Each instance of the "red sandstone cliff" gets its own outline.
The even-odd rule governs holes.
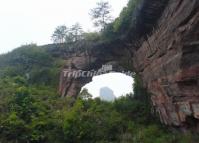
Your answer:
[[[142,78],[144,85],[152,95],[151,99],[154,106],[159,115],[162,122],[168,125],[182,126],[186,125],[188,117],[198,121],[199,121],[199,0],[169,0],[165,8],[161,5],[164,0],[161,1],[157,0],[147,0],[140,10],[138,16],[138,23],[128,34],[124,39],[119,39],[112,42],[95,45],[88,52],[76,53],[66,59],[67,61],[65,69],[70,71],[99,69],[102,64],[110,63],[115,65],[115,70],[127,69],[128,66],[135,70]],[[76,96],[82,87],[92,79],[90,78],[82,78],[64,77],[64,72],[61,73],[60,80],[60,93],[64,96]],[[123,65],[128,65],[127,67]]]
[[[199,5],[197,0],[171,0],[168,5],[159,21],[157,29],[153,33],[142,45],[135,53],[133,59],[134,65],[137,70],[142,77],[144,85],[152,94],[152,102],[160,116],[162,122],[166,124],[173,125],[181,125],[185,123],[187,117],[191,116],[199,120]]]

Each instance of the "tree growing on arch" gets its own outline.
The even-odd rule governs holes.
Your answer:
[[[75,23],[77,24],[72,25],[67,34],[66,35],[65,39],[66,43],[76,42],[82,40],[83,36],[82,36],[84,32],[83,31],[81,25],[79,23]]]
[[[62,26],[58,26],[55,30],[51,38],[53,39],[51,40],[55,43],[64,43],[65,42],[65,38],[67,31],[67,27],[64,25],[60,25]]]
[[[90,13],[89,13],[91,17],[91,18],[94,22],[94,26],[99,27],[103,30],[106,28],[107,24],[111,22],[112,21],[112,17],[110,13],[111,11],[111,7],[109,3],[104,1],[100,1],[102,2],[98,2],[95,8],[91,9]]]
[[[79,41],[83,39],[83,33],[84,33],[80,24],[78,23],[75,24],[70,27],[69,28],[64,25],[58,26],[55,30],[52,36],[52,38],[51,36],[53,42],[58,44],[63,43],[74,43]]]

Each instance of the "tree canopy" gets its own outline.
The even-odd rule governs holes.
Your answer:
[[[66,27],[68,26],[62,25],[57,27],[52,35],[52,40],[53,42],[58,44],[63,43],[74,43],[83,39],[83,33],[84,33],[80,24],[78,23],[75,24],[70,27]]]
[[[108,23],[110,23],[112,20],[111,11],[111,7],[109,3],[104,1],[100,1],[102,2],[97,2],[96,7],[92,9],[91,10],[90,15],[93,21],[94,21],[94,25],[97,27],[99,27],[103,30],[105,30],[106,27]]]

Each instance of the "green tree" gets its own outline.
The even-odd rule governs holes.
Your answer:
[[[67,31],[67,27],[64,25],[60,25],[62,26],[58,26],[55,30],[52,36],[52,39],[54,43],[64,43],[65,41],[65,39]]]
[[[79,23],[75,23],[77,24],[72,25],[70,29],[70,33],[69,34],[71,35],[68,35],[72,37],[72,42],[76,42],[82,40],[83,31],[81,25]]]
[[[89,13],[91,17],[91,18],[94,22],[94,25],[97,27],[101,27],[102,30],[106,30],[105,29],[108,23],[110,23],[112,20],[111,13],[110,15],[111,9],[111,7],[108,2],[100,1],[102,2],[99,2],[95,5],[97,5],[95,8],[91,9],[90,13]]]
[[[91,32],[89,33],[83,33],[83,39],[89,42],[95,42],[100,40],[101,36],[99,33],[95,32]]]
[[[57,27],[54,32],[52,36],[52,39],[54,43],[74,43],[83,39],[83,31],[81,25],[78,23],[77,23],[73,25],[69,28],[64,25],[60,26]]]
[[[120,34],[124,34],[124,33],[128,32],[129,28],[133,26],[134,26],[134,22],[136,19],[135,20],[135,15],[133,14],[134,12],[141,0],[129,0],[127,6],[128,7],[124,7],[118,18],[117,17],[113,23],[113,28],[115,33],[116,32]]]
[[[11,105],[11,110],[17,113],[18,116],[22,119],[27,122],[30,122],[31,120],[31,114],[32,116],[35,112],[36,114],[36,109],[34,107],[33,102],[34,102],[32,97],[31,97],[29,89],[26,87],[19,87],[16,91],[14,99],[12,104]]]
[[[84,100],[87,100],[92,98],[92,96],[88,91],[88,89],[84,88],[81,92],[79,96],[81,98]]]

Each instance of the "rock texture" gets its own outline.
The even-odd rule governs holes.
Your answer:
[[[159,21],[157,29],[153,33],[147,40],[143,42],[142,46],[135,53],[133,58],[134,66],[137,71],[141,76],[144,84],[147,88],[153,95],[151,99],[156,110],[159,114],[162,122],[168,125],[174,125],[178,126],[186,123],[186,119],[191,116],[196,119],[199,119],[199,0],[171,0],[168,5]]]
[[[93,45],[89,49],[79,53],[73,53],[66,57],[66,65],[61,74],[60,79],[60,88],[59,90],[62,96],[77,96],[82,86],[89,82],[92,78],[87,78],[81,77],[75,78],[74,76],[70,77],[66,76],[65,73],[71,71],[77,71],[81,70],[85,71],[92,70],[97,70],[104,64],[112,64],[115,71],[128,70],[133,70],[141,76],[144,85],[152,95],[151,99],[156,112],[158,113],[162,122],[167,125],[182,126],[186,126],[190,118],[198,122],[199,120],[199,0],[146,0],[140,8],[137,15],[138,20],[137,25],[131,29],[126,37],[107,43],[100,43]]]

